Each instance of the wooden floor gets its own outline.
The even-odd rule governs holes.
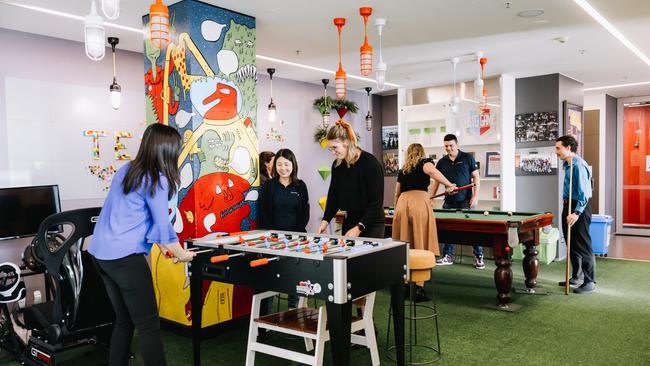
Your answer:
[[[608,257],[615,258],[619,258],[639,260],[646,260],[650,261],[650,237],[633,236],[613,235],[610,239],[610,244],[608,252]]]

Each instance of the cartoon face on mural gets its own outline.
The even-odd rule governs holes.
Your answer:
[[[170,218],[182,244],[185,239],[200,237],[217,232],[233,232],[255,228],[258,175],[258,144],[255,124],[257,109],[255,54],[255,19],[196,1],[180,1],[170,6],[171,41],[165,50],[156,49],[145,39],[144,70],[147,123],[163,123],[177,128],[183,137],[183,146],[178,162],[181,174],[181,183],[178,195],[171,202]],[[191,320],[188,287],[187,268],[167,267],[166,261],[152,260],[152,270],[160,303],[160,316],[184,324]],[[234,286],[212,282],[204,284],[202,294],[204,301],[204,325],[217,322],[248,312],[251,302],[238,303],[242,289]],[[215,304],[215,292],[218,298],[229,297],[228,301]],[[216,312],[206,310],[216,308]]]

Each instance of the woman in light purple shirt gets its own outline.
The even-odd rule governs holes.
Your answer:
[[[171,252],[179,261],[188,262],[195,254],[180,247],[177,236],[170,223],[168,213],[168,201],[176,193],[180,181],[177,163],[181,147],[181,136],[174,128],[160,124],[152,124],[145,131],[136,159],[119,169],[113,179],[110,190],[100,214],[89,250],[103,280],[116,315],[110,347],[110,366],[128,365],[134,329],[138,329],[140,350],[145,365],[165,365],[166,361],[161,339],[158,312],[150,269],[145,257],[155,242],[163,252]]]

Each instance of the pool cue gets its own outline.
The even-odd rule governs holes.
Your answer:
[[[460,187],[457,188],[453,191],[450,193],[454,193],[465,190],[470,189],[476,185],[473,183],[471,184]],[[439,194],[438,194],[431,197],[429,198],[433,199],[450,194],[446,192],[444,192]]]
[[[570,262],[571,240],[571,226],[567,223],[567,231],[568,229],[567,238],[567,258],[565,272],[565,295],[568,295],[570,286],[569,281]],[[573,212],[571,207],[572,201],[572,187],[573,165],[573,157],[571,157],[570,168],[570,183],[569,190],[568,209],[569,213],[567,215],[567,220],[568,222],[568,216]]]

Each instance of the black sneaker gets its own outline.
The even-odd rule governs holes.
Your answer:
[[[593,282],[584,282],[580,287],[576,288],[575,288],[573,292],[577,294],[586,294],[595,292],[596,288],[595,283]]]
[[[578,279],[571,278],[569,281],[569,286],[574,289],[580,287],[583,283],[583,281]],[[558,286],[563,287],[567,286],[566,285],[566,281],[560,281],[562,282],[558,282]]]

